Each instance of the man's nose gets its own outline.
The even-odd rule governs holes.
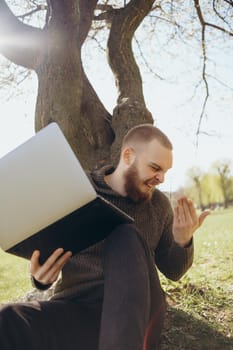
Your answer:
[[[165,177],[164,173],[160,172],[161,173],[158,173],[156,177],[159,182],[162,183],[164,182]]]

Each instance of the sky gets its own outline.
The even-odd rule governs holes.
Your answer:
[[[191,48],[174,41],[173,56],[166,53],[160,53],[159,60],[155,42],[153,46],[148,35],[141,39],[147,47],[144,52],[152,69],[162,71],[165,79],[161,80],[155,77],[145,64],[140,55],[136,56],[142,72],[144,95],[147,107],[152,113],[155,125],[163,130],[172,141],[174,148],[174,156],[173,169],[167,173],[165,184],[160,188],[167,191],[173,191],[187,184],[187,170],[194,166],[200,167],[203,171],[207,172],[212,164],[218,160],[227,159],[233,162],[233,69],[232,65],[233,59],[233,49],[217,50],[213,44],[208,51],[209,59],[206,72],[214,77],[209,79],[210,87],[210,95],[202,123],[202,133],[198,139],[198,149],[196,145],[196,139],[195,135],[205,94],[203,83],[199,84],[201,77],[200,55],[195,58]],[[34,135],[34,115],[37,91],[37,80],[34,73],[30,80],[24,81],[19,87],[11,86],[8,91],[0,89],[0,158]],[[91,43],[83,48],[83,56],[88,57],[85,61],[85,69],[90,80],[107,109],[111,113],[115,105],[116,97],[116,91],[113,77],[106,63],[106,58],[101,50],[96,53]],[[13,96],[8,100],[6,99],[9,94]]]

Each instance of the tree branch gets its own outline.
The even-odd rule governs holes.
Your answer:
[[[233,7],[233,1],[231,0],[225,0],[223,1],[229,4],[229,5]]]
[[[134,100],[140,101],[140,103],[145,104],[142,89],[142,82],[140,72],[134,57],[132,49],[132,39],[136,30],[144,18],[150,11],[155,0],[150,0],[146,1],[140,0],[132,0],[123,8],[114,10],[113,16],[111,20],[111,27],[108,42],[108,57],[110,66],[115,76],[116,81],[116,85],[118,89],[118,103],[122,102],[123,99],[128,98]]]
[[[98,47],[101,51],[106,52],[106,51],[105,47],[102,46],[100,41],[97,39],[95,35],[93,35],[89,34],[88,37],[89,38],[94,41],[95,41]]]
[[[51,2],[50,0],[46,0],[47,6],[47,8],[45,20],[45,27],[47,27],[51,18],[52,13]]]
[[[216,7],[216,3],[215,0],[213,0],[212,7],[213,5],[213,10],[217,17],[218,17],[231,29],[229,24],[225,19],[219,12]]]
[[[163,21],[174,26],[178,27],[178,29],[181,29],[182,28],[178,23],[173,20],[169,20],[169,19],[161,17],[162,16],[153,15],[149,15],[150,18],[154,18],[159,20],[162,21]]]
[[[229,36],[233,36],[233,32],[231,32],[217,25],[207,22],[205,22],[205,25],[216,29],[225,33],[229,35]]]
[[[231,36],[233,36],[233,33],[229,31],[228,31],[223,28],[219,26],[205,21],[203,16],[202,13],[200,6],[199,0],[194,0],[194,2],[198,17],[201,24],[202,28],[206,26],[208,26],[214,28],[227,34]]]
[[[44,34],[42,30],[25,24],[18,20],[16,16],[12,12],[4,0],[1,0],[0,5],[0,52],[8,59],[18,65],[24,66],[29,69],[35,69],[40,50],[44,39]]]
[[[233,91],[233,88],[227,84],[223,82],[219,79],[212,75],[208,74],[208,76],[217,82],[224,87],[232,91]]]
[[[232,32],[228,31],[223,28],[219,26],[205,21],[204,17],[202,13],[200,5],[199,0],[194,0],[194,3],[198,18],[202,29],[201,34],[202,49],[203,61],[202,78],[204,82],[205,86],[206,94],[202,107],[201,113],[199,119],[198,125],[196,133],[196,147],[198,147],[198,137],[201,131],[201,125],[209,95],[209,88],[207,79],[206,68],[206,63],[207,59],[206,52],[205,33],[207,25],[208,26],[214,28],[223,32],[231,36],[233,36]],[[220,17],[223,21],[224,19]],[[213,5],[214,7],[214,2]]]
[[[110,11],[114,9],[112,5],[102,4],[97,4],[96,9],[96,10],[105,11]]]
[[[87,36],[91,26],[93,17],[94,11],[96,7],[97,3],[98,0],[87,0],[89,1],[83,0],[81,0],[79,1],[80,5],[80,38],[82,44],[85,40]]]
[[[148,69],[150,73],[153,73],[151,74],[155,76],[153,77],[160,79],[160,80],[164,80],[164,78],[159,75],[153,71],[153,70],[150,66],[144,55],[144,54],[140,46],[140,44],[136,37],[136,35],[134,39],[137,45],[140,55],[142,59],[145,64],[145,65]]]
[[[209,96],[209,88],[208,83],[206,77],[206,59],[207,61],[206,50],[205,37],[206,23],[205,21],[200,7],[199,0],[194,0],[194,2],[197,13],[198,18],[202,28],[201,35],[202,50],[203,60],[202,79],[203,79],[205,85],[206,95],[204,99],[200,116],[196,133],[196,147],[198,147],[198,137],[200,133],[201,125],[205,110],[206,106]]]
[[[40,11],[47,10],[47,6],[43,5],[36,5],[38,6],[34,9],[22,15],[18,15],[17,18],[23,19],[34,14],[35,13],[36,13]]]
[[[142,80],[139,68],[135,60],[132,48],[132,40],[136,30],[145,17],[151,10],[155,0],[132,0],[124,7],[113,11],[109,17],[110,31],[107,45],[108,49],[108,59],[110,67],[115,77],[116,85],[118,92],[117,106],[113,109],[112,127],[115,134],[115,139],[111,149],[113,164],[117,160],[121,142],[125,132],[133,126],[140,123],[153,123],[152,115],[146,107],[143,94]]]

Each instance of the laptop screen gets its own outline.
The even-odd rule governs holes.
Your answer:
[[[0,246],[5,250],[23,240],[57,220],[63,217],[97,197],[96,193],[93,187],[81,166],[78,160],[60,129],[56,123],[51,123],[27,141],[0,159]]]

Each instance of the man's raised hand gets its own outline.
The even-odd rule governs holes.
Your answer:
[[[195,209],[192,201],[184,196],[179,199],[176,206],[174,210],[173,233],[174,239],[179,245],[183,247],[187,245],[191,240],[195,231],[200,227],[207,215],[211,213],[208,211],[204,211],[198,216]]]

